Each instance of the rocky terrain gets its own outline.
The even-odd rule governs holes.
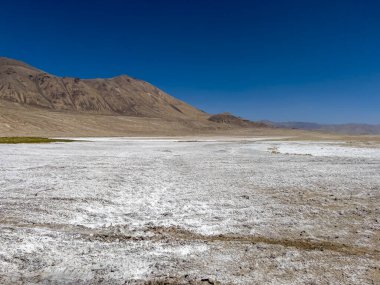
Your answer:
[[[253,127],[251,128],[258,127],[270,127],[271,125],[263,123],[264,122],[253,122],[249,120],[243,119],[239,117],[235,116],[230,113],[226,112],[227,113],[216,114],[209,117],[208,120],[213,122],[220,123],[233,126],[242,127]]]

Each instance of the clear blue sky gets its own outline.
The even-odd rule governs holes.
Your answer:
[[[314,0],[245,1],[197,0],[134,0],[80,1],[14,0],[2,2],[0,8],[0,55],[22,60],[53,74],[86,78],[99,77],[109,77],[125,74],[148,81],[175,96],[211,113],[229,111],[249,119],[268,119],[278,121],[310,121],[326,123],[361,122],[380,123],[380,0],[353,1],[349,0],[336,1]]]

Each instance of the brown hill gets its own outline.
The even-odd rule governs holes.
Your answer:
[[[241,130],[250,127],[257,128],[265,125],[244,120],[229,114],[210,115],[194,107],[167,94],[149,83],[125,75],[107,79],[85,79],[55,76],[22,62],[0,56],[0,136],[21,135],[60,136],[117,136],[140,135],[173,135],[208,134],[224,132],[240,134]]]
[[[61,111],[72,111],[99,114],[125,115],[141,117],[173,118],[186,119],[205,119],[207,114],[167,94],[149,83],[126,76],[120,76],[108,79],[84,79],[65,77],[61,78],[47,73],[22,62],[6,58],[0,57],[0,99],[23,104]]]
[[[248,120],[235,116],[230,113],[226,112],[227,113],[216,114],[209,117],[208,120],[213,122],[225,124],[233,126],[244,127],[270,127],[267,124],[259,122],[255,122]]]

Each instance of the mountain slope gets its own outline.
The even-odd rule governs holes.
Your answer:
[[[35,106],[58,111],[70,111],[100,114],[123,115],[142,117],[161,118],[196,119],[206,120],[209,115],[167,94],[149,83],[126,76],[121,76],[108,79],[84,79],[65,77],[58,77],[47,73],[22,62],[0,56],[0,99],[26,105]]]
[[[22,135],[57,136],[117,136],[140,135],[176,135],[199,134],[225,132],[238,134],[249,132],[258,127],[265,127],[265,124],[257,124],[234,116],[230,114],[210,115],[186,103],[171,96],[154,86],[144,81],[135,79],[125,75],[106,79],[85,79],[55,76],[22,62],[0,56],[0,136]]]

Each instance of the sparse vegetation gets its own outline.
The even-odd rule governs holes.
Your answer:
[[[41,137],[0,137],[0,144],[11,144],[30,143],[43,143],[62,142],[72,142],[72,140],[64,139],[53,139]]]

